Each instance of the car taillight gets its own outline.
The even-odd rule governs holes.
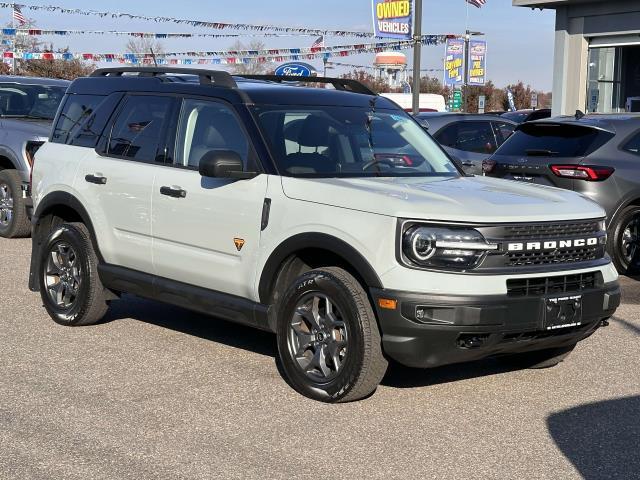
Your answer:
[[[27,141],[25,148],[25,156],[29,163],[30,167],[30,180],[29,178],[30,189],[32,186],[32,180],[33,168],[35,160],[35,154],[40,147],[45,143],[41,141]]]
[[[611,167],[601,166],[566,165],[551,165],[551,169],[554,174],[560,177],[567,178],[590,181],[602,181],[607,179],[614,173],[615,169]]]
[[[488,160],[482,160],[482,167],[483,173],[491,173],[494,169],[497,163],[495,160],[486,159]]]

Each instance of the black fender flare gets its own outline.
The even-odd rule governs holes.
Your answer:
[[[269,288],[278,273],[280,265],[289,257],[299,251],[310,248],[315,248],[329,251],[340,257],[348,264],[352,266],[368,287],[382,289],[383,285],[377,273],[363,255],[345,241],[331,235],[320,233],[303,233],[292,236],[280,244],[271,254],[261,272],[258,290],[260,301],[266,304],[269,300]]]
[[[84,206],[72,193],[57,191],[47,195],[40,201],[31,219],[32,229],[32,246],[31,261],[29,279],[29,288],[33,291],[37,291],[39,287],[39,279],[37,279],[35,274],[40,254],[40,247],[44,240],[44,236],[39,230],[43,218],[56,207],[61,206],[67,207],[77,213],[89,231],[96,253],[100,262],[103,263],[103,258],[99,250],[94,228],[90,217]]]

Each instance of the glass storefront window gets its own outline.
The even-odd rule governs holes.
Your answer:
[[[602,48],[590,48],[589,53],[588,85],[587,98],[587,108],[588,112],[613,113],[624,111],[624,105],[620,98],[621,86],[621,51],[620,47],[604,47]]]

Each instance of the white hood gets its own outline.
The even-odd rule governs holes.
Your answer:
[[[486,177],[471,177],[449,178],[436,177],[374,178],[333,178],[311,179],[281,177],[284,192],[289,198],[401,218],[450,221],[476,223],[531,222],[597,218],[606,216],[604,210],[594,202],[574,192],[555,188]]]

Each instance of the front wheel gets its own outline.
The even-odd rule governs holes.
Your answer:
[[[30,223],[28,218],[24,199],[22,195],[22,180],[19,172],[15,170],[2,170],[0,173],[0,237],[10,238],[27,237],[30,233]]]
[[[640,206],[631,205],[623,209],[618,216],[611,228],[608,248],[614,264],[619,273],[623,275],[640,273]]]
[[[278,309],[278,324],[277,331],[279,355],[283,369],[292,386],[300,393],[310,398],[325,402],[346,402],[361,399],[373,393],[386,372],[387,362],[382,353],[381,339],[376,320],[368,297],[360,283],[345,270],[335,267],[327,267],[306,273],[298,278],[283,296]]]
[[[77,326],[94,324],[103,318],[108,308],[105,290],[100,281],[97,270],[98,259],[94,250],[89,232],[83,223],[66,223],[51,232],[41,251],[39,272],[40,276],[40,293],[45,308],[54,321],[65,326]]]

